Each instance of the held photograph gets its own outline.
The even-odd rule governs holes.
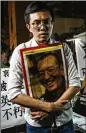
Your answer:
[[[68,77],[64,53],[63,46],[63,44],[61,43],[57,43],[52,45],[43,45],[38,47],[28,48],[24,48],[20,50],[21,57],[22,67],[24,78],[25,87],[27,95],[31,95],[30,96],[40,100],[45,101],[53,102],[57,100],[64,92],[66,88],[67,90]]]

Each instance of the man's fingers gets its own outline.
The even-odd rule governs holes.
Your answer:
[[[62,105],[64,105],[70,101],[68,100],[63,100],[65,101],[61,101]]]
[[[54,102],[54,110],[64,110],[66,108],[64,107],[65,105],[66,104],[70,101],[68,100],[56,100],[58,101]]]
[[[31,115],[31,119],[41,119],[42,117],[42,119],[48,115],[47,113],[39,111],[35,112],[31,112],[30,115],[31,113],[30,117]]]
[[[33,116],[40,115],[40,112],[36,111],[38,112],[31,112],[30,114]]]
[[[35,119],[40,118],[40,115],[38,115],[32,116],[31,114],[31,119]]]
[[[29,113],[32,115],[30,115],[31,119],[35,119],[40,118],[40,112],[36,111],[38,112],[33,112]]]

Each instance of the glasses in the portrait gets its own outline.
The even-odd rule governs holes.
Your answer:
[[[39,74],[40,78],[44,78],[45,77],[45,73],[46,73],[50,76],[54,75],[58,70],[59,72],[59,66],[56,66],[52,67],[48,67],[47,69],[40,71],[39,70]]]
[[[43,26],[50,27],[52,23],[52,20],[48,19],[43,19],[45,20],[36,20],[31,24],[29,25],[32,25],[34,29],[38,29],[42,27],[40,26]]]

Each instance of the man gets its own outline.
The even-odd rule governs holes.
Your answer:
[[[66,44],[64,44],[64,48],[65,54],[67,61],[68,66],[69,82],[69,87],[59,99],[54,102],[47,102],[36,99],[21,93],[21,86],[23,81],[23,77],[21,61],[19,52],[21,51],[19,50],[25,47],[31,47],[41,45],[47,43],[45,44],[51,43],[51,44],[55,42],[51,38],[53,27],[53,21],[54,19],[53,14],[50,9],[46,6],[44,2],[38,1],[40,2],[35,1],[37,2],[32,2],[27,8],[24,15],[27,29],[33,34],[33,38],[29,41],[25,43],[23,43],[17,47],[15,49],[12,55],[10,63],[9,77],[8,84],[8,96],[11,101],[24,106],[27,107],[25,111],[25,119],[27,122],[27,133],[47,133],[53,129],[50,127],[44,126],[39,123],[39,119],[41,119],[41,111],[43,112],[47,112],[47,113],[58,110],[63,110],[64,108],[64,103],[66,103],[79,91],[80,87],[80,83],[78,75],[72,56],[72,54],[69,48]],[[59,119],[57,116],[56,121],[56,125],[61,129],[59,129],[61,133],[74,133],[74,131],[71,119],[72,117],[72,111],[70,108],[69,110],[64,112]],[[31,113],[29,109],[30,108],[34,108],[38,110],[37,112],[31,112],[35,114],[33,114],[29,114]],[[33,117],[33,115],[35,116],[35,118],[31,118]]]
[[[9,66],[9,55],[10,49],[9,51],[9,46],[3,42],[1,42],[1,68],[8,68]]]

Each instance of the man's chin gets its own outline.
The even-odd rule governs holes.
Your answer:
[[[46,44],[48,42],[49,38],[45,37],[41,38],[39,41],[42,45],[43,43]]]
[[[40,44],[46,44],[47,42],[47,40],[42,40],[41,39]]]
[[[57,86],[48,87],[47,85],[46,89],[49,91],[53,91],[57,89]]]

